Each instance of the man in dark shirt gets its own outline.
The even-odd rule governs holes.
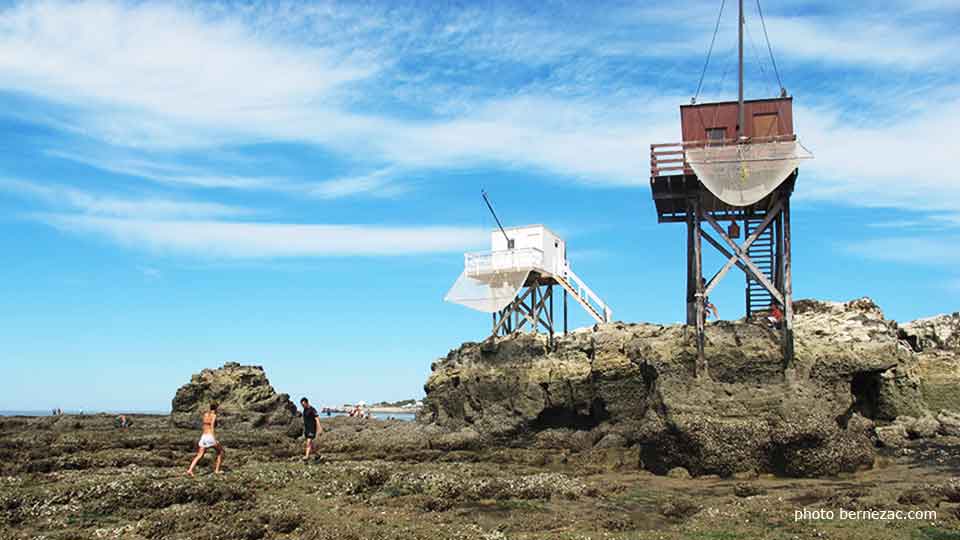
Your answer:
[[[313,442],[318,433],[322,433],[322,429],[316,409],[310,405],[307,398],[303,397],[300,401],[303,411],[302,415],[304,424],[303,428],[306,441],[306,445],[305,454],[302,460],[308,461],[313,450]]]

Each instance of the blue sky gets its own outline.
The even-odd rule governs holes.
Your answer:
[[[486,248],[491,221],[478,193],[486,188],[507,224],[545,223],[566,238],[573,268],[611,305],[618,320],[672,322],[683,318],[683,227],[657,224],[647,185],[649,143],[679,140],[678,107],[694,94],[720,2],[683,0],[670,2],[7,2],[0,7],[0,309],[0,409],[166,409],[175,389],[198,370],[232,361],[263,365],[277,389],[324,403],[419,396],[432,361],[464,341],[484,338],[490,318],[440,300],[462,269],[462,252]],[[960,301],[960,179],[955,171],[960,123],[960,1],[835,2],[789,0],[762,4],[782,80],[795,99],[795,129],[816,158],[802,167],[794,200],[794,295],[840,300],[869,295],[893,318],[903,320],[956,310]],[[735,2],[728,2],[700,100],[735,97]],[[747,98],[770,97],[778,92],[754,2],[747,1]],[[743,316],[742,276],[733,273],[712,296],[725,318]],[[571,309],[573,326],[587,325],[587,316]],[[711,255],[708,270],[723,263]]]

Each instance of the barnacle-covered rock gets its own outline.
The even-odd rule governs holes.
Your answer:
[[[610,323],[578,330],[549,342],[545,336],[522,334],[483,343],[466,343],[433,364],[419,421],[452,430],[470,429],[488,443],[502,442],[578,452],[595,445],[634,448],[645,468],[661,474],[680,466],[694,475],[717,474],[728,476],[748,470],[795,476],[815,476],[848,472],[871,466],[874,460],[873,421],[887,422],[905,414],[930,419],[922,393],[917,353],[905,340],[896,322],[886,319],[878,306],[867,297],[847,302],[796,301],[794,369],[784,371],[780,333],[757,320],[722,321],[706,325],[706,348],[710,377],[695,376],[696,349],[694,331],[684,325]],[[950,344],[953,336],[938,326],[937,339],[923,338],[922,343]],[[895,433],[883,433],[884,444],[900,443]],[[927,433],[934,424],[928,421],[913,431]]]
[[[190,381],[178,389],[172,401],[171,421],[178,427],[198,428],[203,414],[212,402],[218,403],[218,422],[224,426],[265,427],[287,428],[298,413],[288,394],[277,393],[271,385],[262,367],[258,366],[245,366],[232,361],[217,369],[205,369],[193,375]]]

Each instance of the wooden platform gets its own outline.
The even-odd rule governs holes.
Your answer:
[[[698,201],[700,208],[720,221],[729,220],[743,220],[752,216],[763,214],[773,206],[775,200],[792,195],[798,172],[795,172],[775,191],[757,203],[744,207],[737,207],[725,204],[704,187],[695,174],[678,174],[655,176],[650,178],[651,193],[656,207],[658,222],[663,223],[677,222],[682,223],[687,222],[692,200]]]

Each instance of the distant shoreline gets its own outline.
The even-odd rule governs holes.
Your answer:
[[[135,410],[101,411],[91,411],[83,410],[82,416],[109,415],[118,415],[155,416],[170,416],[170,411],[139,411]],[[53,416],[52,410],[0,410],[0,417],[44,417]],[[63,416],[77,416],[81,415],[80,410],[63,410]]]
[[[75,416],[79,415],[90,416],[102,414],[112,415],[170,416],[171,412],[167,411],[119,410],[85,410],[81,412],[80,410],[63,410],[64,416]],[[51,410],[0,410],[0,417],[44,417],[53,416]],[[378,414],[403,414],[416,415],[420,408],[418,407],[365,407],[364,410]],[[331,408],[331,412],[349,414],[349,409]]]
[[[371,413],[394,414],[415,414],[419,412],[420,408],[389,407],[369,407],[367,408]]]

